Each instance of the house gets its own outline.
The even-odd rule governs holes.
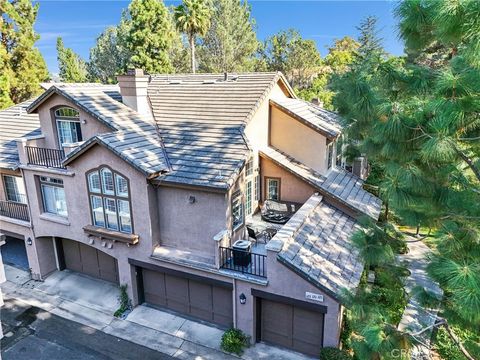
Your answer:
[[[54,272],[66,269],[118,284],[126,284],[133,305],[145,303],[226,328],[233,326],[251,336],[253,342],[262,341],[317,356],[321,346],[338,346],[342,315],[341,290],[357,288],[363,268],[361,261],[349,238],[358,227],[357,219],[363,215],[378,219],[381,201],[362,188],[363,180],[336,165],[336,145],[342,130],[340,116],[298,99],[281,73],[200,74],[192,75],[144,75],[140,69],[118,77],[118,85],[84,84],[47,84],[39,97],[0,112],[1,227],[10,242],[21,241],[25,246],[32,278],[42,280]],[[276,200],[296,212],[285,225],[268,224],[259,217],[258,208],[267,199]],[[248,226],[258,233],[264,232],[246,253],[232,248],[237,240],[249,239]]]

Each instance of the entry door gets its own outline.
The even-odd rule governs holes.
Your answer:
[[[86,274],[93,277],[116,283],[118,283],[118,273],[117,262],[115,258],[103,252],[82,243],[70,240],[62,239],[62,244],[65,263],[65,267],[70,270]]]
[[[261,299],[261,340],[276,345],[314,356],[318,358],[320,350],[322,346],[324,318],[324,314],[292,305],[264,299]]]

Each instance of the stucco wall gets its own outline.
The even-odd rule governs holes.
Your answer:
[[[70,101],[59,95],[54,94],[39,107],[37,111],[39,115],[40,124],[42,132],[45,136],[45,146],[48,148],[59,148],[56,124],[53,113],[56,108],[60,106],[69,106],[79,111],[82,136],[84,141],[95,135],[112,131],[108,127],[92,117]]]
[[[316,192],[315,188],[300,179],[274,163],[270,160],[260,156],[261,170],[261,175],[262,199],[265,200],[266,196],[266,189],[265,180],[267,177],[280,178],[280,199],[283,201],[289,201],[293,202],[304,203],[310,196]]]
[[[270,139],[271,145],[281,150],[308,166],[322,174],[327,174],[327,168],[326,137],[304,125],[302,123],[286,114],[277,108],[272,106],[271,111]]]

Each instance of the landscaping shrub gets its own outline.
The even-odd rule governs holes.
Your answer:
[[[344,350],[343,350],[336,348],[330,347],[326,347],[321,349],[320,354],[320,359],[323,360],[352,360],[352,357]]]
[[[221,347],[224,351],[235,354],[240,355],[243,353],[245,347],[248,347],[249,343],[249,338],[241,330],[232,328],[226,331],[223,335],[221,341]]]
[[[130,309],[130,300],[128,297],[127,289],[127,285],[125,284],[120,286],[120,296],[119,294],[120,307],[115,311],[114,316],[117,317],[121,317],[126,311]]]

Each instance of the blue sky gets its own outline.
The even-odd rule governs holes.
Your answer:
[[[256,21],[258,38],[262,40],[279,31],[291,27],[298,29],[303,37],[315,40],[321,55],[325,56],[327,51],[326,47],[332,43],[334,39],[348,35],[354,37],[358,36],[356,28],[362,18],[369,15],[376,15],[379,19],[379,25],[386,50],[392,54],[399,55],[403,53],[403,44],[398,38],[395,19],[392,13],[396,2],[390,1],[306,1],[250,0],[252,14]],[[63,0],[40,0],[40,10],[35,28],[41,37],[37,44],[47,63],[49,70],[53,73],[58,72],[55,44],[58,36],[63,37],[66,46],[72,48],[84,58],[88,59],[89,50],[94,44],[96,38],[106,26],[118,24],[122,9],[128,7],[129,1],[109,0],[85,0],[81,1]],[[177,4],[181,1],[165,1],[167,5]]]

